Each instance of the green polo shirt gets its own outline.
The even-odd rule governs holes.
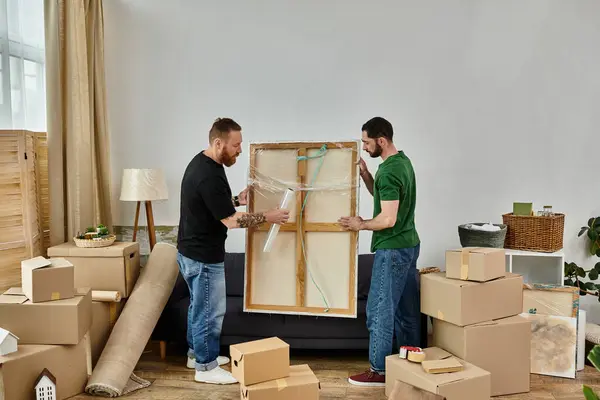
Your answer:
[[[392,227],[377,231],[373,231],[372,235],[371,252],[381,249],[388,249],[411,248],[421,243],[416,229],[414,219],[416,199],[416,179],[411,160],[401,151],[396,154],[387,158],[379,167],[374,178],[373,192],[374,200],[374,208],[373,219],[381,212],[381,201],[388,201],[399,200],[396,224]]]

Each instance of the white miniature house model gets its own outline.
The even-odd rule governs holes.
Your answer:
[[[54,376],[45,368],[39,376],[36,382],[34,387],[36,395],[36,400],[57,400],[56,389],[56,380]]]
[[[19,338],[10,332],[0,327],[0,356],[4,356],[17,351],[18,346],[17,342]]]

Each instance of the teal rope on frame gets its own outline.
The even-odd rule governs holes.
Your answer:
[[[317,154],[313,156],[298,156],[296,160],[301,161],[315,159],[319,159],[319,163],[312,177],[311,181],[309,185],[312,186],[316,180],[323,163],[327,150],[327,146],[325,143],[319,150]],[[304,260],[311,279],[313,283],[316,287],[320,293],[323,300],[326,306],[325,312],[329,312],[329,305],[322,290],[321,289],[314,279],[314,278],[308,265],[308,260],[306,255],[304,239],[304,235],[301,235],[301,241]],[[307,202],[309,192],[307,190],[302,206],[298,223],[302,230],[302,223],[304,210]]]

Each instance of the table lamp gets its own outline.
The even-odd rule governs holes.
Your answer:
[[[133,241],[136,242],[141,201],[144,202],[145,206],[148,226],[148,233],[151,252],[156,242],[156,238],[151,201],[168,200],[168,190],[163,172],[157,169],[124,169],[121,184],[121,190],[120,201],[133,201],[137,202],[133,234]]]

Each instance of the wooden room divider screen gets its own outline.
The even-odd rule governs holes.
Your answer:
[[[359,181],[358,177],[359,141],[342,142],[251,143],[249,177],[253,186],[248,201],[248,212],[264,211],[279,206],[286,189],[293,189],[295,197],[291,204],[289,221],[281,226],[270,251],[264,251],[265,240],[271,227],[268,223],[260,227],[247,230],[244,310],[250,312],[315,315],[337,317],[356,317],[358,233],[344,231],[337,222],[341,216],[357,216]]]
[[[25,259],[45,254],[49,244],[49,211],[47,134],[20,130],[15,131],[0,131],[0,293],[12,286],[21,286],[20,262]]]

